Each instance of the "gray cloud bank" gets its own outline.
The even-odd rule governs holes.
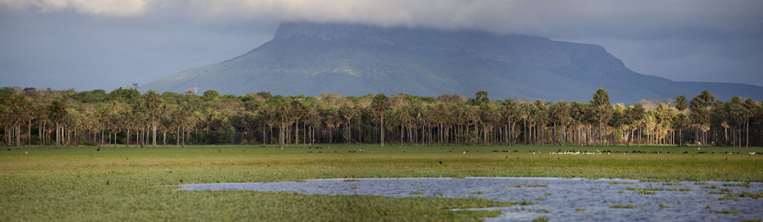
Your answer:
[[[555,39],[601,44],[636,71],[678,80],[740,82],[763,85],[763,12],[763,0],[650,0],[635,1],[595,0],[352,0],[128,0],[0,0],[0,29],[12,31],[0,35],[0,57],[0,83],[35,83],[37,77],[72,75],[76,77],[62,77],[58,84],[68,84],[76,88],[114,87],[125,83],[130,72],[134,81],[144,82],[188,68],[232,57],[265,41],[277,23],[287,21],[346,22],[396,26],[422,26],[449,29],[477,29],[503,33],[523,33],[544,36]],[[67,83],[67,79],[77,79],[77,76],[93,77],[103,82],[95,84]],[[79,58],[71,58],[72,53],[79,53]],[[67,86],[52,85],[59,88]]]

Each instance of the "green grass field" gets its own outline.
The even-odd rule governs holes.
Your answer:
[[[377,145],[320,145],[316,147],[210,146],[143,148],[103,147],[58,148],[46,147],[2,148],[0,155],[0,221],[88,221],[97,220],[118,221],[177,220],[181,221],[240,220],[283,221],[355,221],[367,219],[390,221],[470,221],[497,214],[498,212],[451,211],[450,209],[494,206],[512,204],[470,199],[418,198],[392,198],[361,196],[314,196],[285,193],[266,193],[246,191],[202,192],[178,191],[176,185],[183,183],[248,182],[292,180],[316,178],[385,177],[537,176],[603,178],[622,178],[652,180],[710,180],[763,181],[763,148],[733,148],[659,147],[624,147],[494,146],[410,146],[388,145],[382,148]],[[555,155],[549,153],[569,150],[604,151],[595,155]]]

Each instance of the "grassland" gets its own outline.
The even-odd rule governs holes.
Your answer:
[[[279,181],[315,178],[387,177],[535,176],[644,179],[649,180],[710,180],[763,181],[763,148],[626,147],[490,146],[403,146],[389,145],[382,148],[375,145],[320,145],[279,148],[270,146],[196,146],[183,148],[169,147],[154,148],[92,147],[26,147],[0,150],[0,221],[90,221],[97,220],[120,221],[172,220],[193,221],[226,220],[295,221],[355,221],[372,218],[387,221],[412,221],[475,220],[498,213],[490,211],[453,211],[449,209],[482,207],[512,204],[470,199],[416,198],[391,198],[360,196],[313,196],[285,193],[267,193],[240,191],[212,192],[178,192],[176,185],[183,183]],[[551,152],[585,151],[581,154],[557,155]]]

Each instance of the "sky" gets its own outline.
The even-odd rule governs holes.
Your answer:
[[[387,26],[430,27],[445,29],[475,29],[500,33],[519,33],[547,37],[551,39],[601,45],[635,71],[681,81],[704,81],[745,83],[763,86],[763,1],[756,0],[447,0],[146,0],[0,0],[0,86],[11,86],[81,90],[98,89],[112,89],[137,83],[142,84],[188,69],[219,62],[242,54],[270,40],[279,23],[293,21],[360,23]]]

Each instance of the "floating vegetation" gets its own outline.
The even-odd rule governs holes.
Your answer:
[[[738,199],[737,196],[729,194],[726,194],[722,196],[719,199],[719,200],[724,201],[736,201]]]
[[[628,187],[630,188],[626,188],[626,190],[633,191],[638,193],[641,195],[652,195],[656,194],[657,191],[662,191],[662,189],[648,188],[632,188]]]
[[[482,191],[478,190],[476,191],[471,191],[470,194],[477,195],[482,195],[485,193]]]
[[[745,198],[758,199],[763,198],[763,192],[743,192],[739,194],[739,197]]]
[[[730,189],[726,188],[720,188],[722,189],[718,189],[712,190],[708,192],[709,194],[720,195],[726,194],[730,194],[733,192]]]
[[[414,196],[422,196],[425,194],[421,191],[413,191],[415,192],[410,192],[409,195]]]
[[[672,190],[674,191],[683,192],[688,192],[692,190],[689,188],[679,188],[677,189]]]
[[[723,195],[718,199],[721,200],[736,200],[739,198],[748,198],[757,200],[758,199],[763,198],[763,192],[743,192],[736,194],[729,192],[725,193],[723,193]]]
[[[609,206],[609,207],[615,209],[632,209],[637,207],[633,204],[614,204]]]
[[[534,222],[547,222],[550,220],[545,216],[540,216],[535,218],[531,221]]]
[[[610,181],[609,180],[608,185],[631,185],[634,183],[622,181]]]
[[[740,213],[739,211],[733,208],[728,208],[730,209],[713,210],[710,211],[717,214],[719,214],[736,215]]]
[[[530,200],[522,200],[518,202],[514,202],[514,204],[522,206],[527,206],[536,204],[532,201]]]
[[[547,188],[548,186],[548,184],[517,184],[519,185],[513,185],[509,187],[511,188]]]
[[[749,182],[745,182],[741,183],[723,183],[722,186],[725,187],[743,187],[748,188],[750,186]]]

